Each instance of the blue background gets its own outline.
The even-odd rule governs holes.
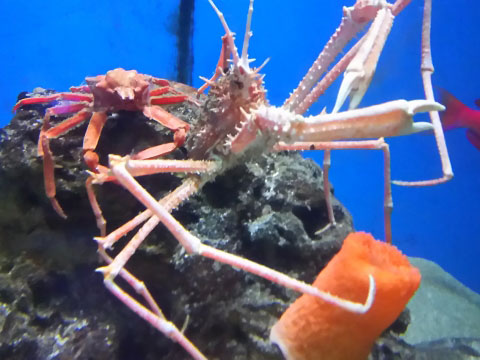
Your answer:
[[[0,0],[0,37],[2,44],[0,51],[0,127],[8,124],[18,93],[40,87],[65,91],[69,86],[81,84],[84,77],[100,74],[117,67],[137,70],[142,73],[168,78],[175,77],[175,37],[173,32],[178,1],[141,0],[135,3],[123,0],[109,1],[87,0],[19,2],[15,0]],[[434,187],[418,188],[393,187],[394,206],[393,219],[394,243],[408,255],[425,257],[436,262],[474,290],[480,291],[480,152],[468,143],[462,129],[445,134],[455,176],[449,183]],[[280,105],[294,88],[339,24],[342,14],[340,2],[331,0],[275,1],[256,0],[252,26],[254,34],[249,51],[250,57],[258,59],[254,65],[260,65],[268,56],[272,59],[264,69],[268,98],[273,105]],[[470,106],[479,96],[480,64],[479,60],[480,42],[478,19],[480,2],[468,0],[433,0],[432,47],[435,69],[434,84],[446,88]],[[424,98],[420,74],[420,44],[423,1],[412,0],[411,4],[398,16],[379,62],[376,74],[361,106],[402,98],[409,100]],[[353,214],[356,229],[371,232],[378,238],[383,238],[383,162],[380,151],[345,150],[333,152],[331,173],[336,195]],[[402,180],[417,180],[434,178],[442,175],[433,135],[417,135],[389,140],[392,156],[392,178]],[[199,74],[208,77],[213,73],[218,57],[223,30],[218,19],[206,0],[197,0],[195,4],[194,53],[193,86],[200,86]],[[223,11],[231,29],[237,32],[237,47],[243,38],[248,0],[217,0],[216,4]],[[338,80],[310,111],[315,113],[325,106],[331,112],[339,85]],[[309,152],[305,155],[321,161],[321,153]],[[352,6],[354,0],[347,0],[345,5]],[[415,119],[428,121],[423,115]]]

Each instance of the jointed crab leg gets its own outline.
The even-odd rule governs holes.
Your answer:
[[[320,233],[327,229],[330,225],[336,225],[331,201],[330,186],[328,178],[330,163],[330,151],[337,149],[377,149],[383,151],[384,159],[384,220],[385,242],[392,243],[391,218],[391,214],[393,206],[391,187],[390,158],[390,153],[388,144],[382,138],[375,140],[345,141],[319,142],[297,142],[290,144],[280,143],[275,145],[274,151],[293,150],[324,150],[325,154],[323,166],[324,193],[329,221],[328,225],[316,232]]]
[[[403,135],[432,129],[432,124],[424,122],[413,122],[412,118],[415,113],[429,111],[442,110],[443,106],[433,101],[425,100],[416,100],[412,101],[399,100],[379,105],[332,114],[323,113],[317,116],[304,117],[290,113],[282,108],[260,107],[256,113],[256,124],[264,131],[274,131],[283,141],[274,146],[273,150],[300,150],[323,149],[327,150],[324,173],[324,190],[330,223],[335,224],[331,205],[328,179],[329,157],[329,151],[333,149],[381,149],[384,154],[384,186],[385,238],[388,243],[392,241],[390,216],[393,207],[390,183],[390,158],[388,145],[383,141],[383,137]],[[344,139],[369,138],[371,137],[381,137],[376,141],[336,141]]]
[[[130,273],[126,269],[122,269],[119,274],[139,295],[143,297],[149,306],[152,311],[158,316],[162,318],[166,318],[163,313],[147,288],[144,283]],[[98,248],[98,252],[102,259],[109,265],[113,260],[106,252],[103,247],[99,245]]]
[[[427,186],[440,184],[450,180],[453,176],[453,172],[449,157],[441,122],[437,111],[431,111],[429,113],[433,127],[435,137],[441,160],[443,177],[435,179],[420,181],[400,181],[396,180],[392,182],[397,185],[408,186]],[[423,25],[422,34],[422,56],[421,71],[425,95],[428,100],[433,100],[434,98],[431,77],[434,70],[431,54],[430,38],[431,24],[431,0],[425,0],[424,5]]]
[[[223,263],[237,267],[281,285],[303,293],[312,295],[350,311],[358,313],[364,313],[369,309],[373,301],[375,292],[375,282],[372,276],[369,276],[370,282],[369,292],[365,302],[363,304],[339,298],[329,293],[324,292],[312,286],[264,266],[238,256],[222,251],[201,243],[200,239],[190,233],[160,204],[137,182],[127,169],[128,165],[128,159],[118,157],[114,156],[110,156],[110,164],[112,173],[116,176],[117,180],[137,198],[141,202],[152,211],[176,238],[188,253],[201,255]]]
[[[195,345],[191,343],[188,339],[174,324],[159,316],[144,306],[125,292],[113,282],[104,282],[107,289],[111,292],[129,308],[139,316],[145,320],[167,337],[181,345],[195,360],[207,360],[207,358],[199,351]]]
[[[12,110],[14,112],[23,106],[28,105],[45,103],[49,103],[55,100],[65,100],[79,102],[88,102],[92,101],[92,96],[88,94],[66,93],[57,93],[47,96],[41,97],[37,97],[25,98],[18,101]]]
[[[373,4],[369,7],[365,5],[362,1],[358,1],[353,7],[348,8],[344,7],[344,15],[339,27],[327,43],[322,51],[298,86],[286,101],[283,106],[290,111],[294,111],[310,92],[312,88],[327,69],[329,65],[346,45],[375,15],[376,11],[381,4],[377,1],[377,4]]]
[[[49,146],[49,139],[58,137],[71,129],[71,127],[75,126],[85,121],[89,115],[88,111],[84,109],[87,106],[84,102],[79,104],[64,106],[59,106],[48,109],[40,132],[38,144],[38,154],[43,157],[43,171],[45,191],[54,209],[61,217],[66,218],[67,216],[56,199],[56,187],[54,177],[54,170],[55,166],[52,153]],[[51,129],[49,121],[51,115],[55,115],[72,112],[70,111],[79,111],[77,114],[65,120]]]
[[[104,281],[107,288],[110,291],[121,301],[133,311],[171,339],[177,342],[195,359],[202,360],[206,358],[185,336],[175,325],[167,320],[158,306],[150,294],[144,283],[136,278],[124,269],[124,265],[140,244],[153,229],[158,225],[160,221],[158,217],[152,216],[152,212],[147,209],[130,221],[110,234],[106,237],[99,237],[95,238],[99,244],[99,252],[108,265],[97,270],[104,273],[105,276]],[[198,190],[198,179],[192,178],[187,178],[179,187],[160,200],[158,203],[168,211],[170,211]],[[148,220],[131,240],[123,251],[112,260],[106,253],[105,248],[108,248],[122,236],[135,228],[146,220]],[[150,308],[148,309],[120,288],[114,281],[117,274],[127,281],[130,286],[145,299]]]
[[[167,172],[198,173],[205,173],[213,171],[217,169],[217,163],[213,162],[188,160],[184,161],[178,160],[162,160],[126,160],[129,171],[136,176],[141,176],[158,173]],[[134,253],[143,241],[159,222],[156,216],[150,218],[147,222],[130,241],[115,258],[113,262],[105,268],[100,269],[107,278],[114,278]],[[194,178],[188,178],[180,187],[171,194],[160,200],[158,205],[168,212],[199,189],[202,182]],[[105,238],[95,238],[105,248],[110,247],[116,239],[107,237]],[[110,155],[110,162],[120,161],[118,156]],[[151,214],[144,214],[143,218]],[[124,235],[125,233],[116,235]]]
[[[350,96],[350,100],[349,109],[355,109],[359,104],[370,84],[380,55],[393,23],[393,16],[389,7],[384,7],[378,11],[374,21],[364,38],[361,46],[345,71],[344,76],[333,111],[337,112],[343,104],[347,96]]]
[[[359,56],[358,63],[353,65],[353,70],[357,71],[357,76],[354,80],[362,92],[366,91],[373,75],[379,56],[389,32],[393,19],[411,0],[397,0],[393,6],[382,0],[358,0],[353,7],[344,7],[344,14],[339,27],[329,40],[320,54],[297,87],[283,105],[286,109],[302,114],[344,70],[357,54],[358,50],[362,47],[362,52]],[[322,80],[323,84],[314,86],[324,73],[335,58],[351,39],[372,20],[375,20],[368,32],[328,73]],[[357,89],[349,84],[342,85],[343,89],[339,93],[336,107],[337,111],[347,96]],[[361,100],[362,94],[358,92],[352,107]],[[364,48],[363,44],[367,36],[370,44]],[[352,77],[347,78],[347,83],[352,83]],[[371,60],[365,62],[366,58]]]
[[[150,232],[152,230],[158,225],[159,221],[156,217],[152,217],[152,213],[148,208],[126,223],[110,233],[106,236],[102,237],[95,237],[95,240],[105,248],[107,249],[112,247],[119,239],[149,219],[148,223],[153,220],[152,224],[148,226]],[[189,178],[181,182],[183,183],[173,191],[164,197],[158,202],[169,211],[170,211],[179,205],[183,201],[193,194],[198,190],[198,182],[193,178]],[[145,232],[146,230],[141,230]]]
[[[128,171],[127,166],[135,173],[142,174],[151,173],[151,167],[147,167],[146,173],[141,166],[145,161],[127,164],[129,160],[111,156],[110,160],[112,171],[120,183],[128,189],[157,216],[150,218],[147,224],[149,229],[144,229],[137,233],[135,241],[131,241],[127,246],[128,250],[122,252],[106,267],[98,270],[104,272],[106,287],[130,308],[168,336],[172,330],[165,320],[155,315],[120,289],[113,281],[117,273],[121,272],[125,263],[138,246],[160,220],[175,235],[188,252],[202,255],[240,268],[266,278],[272,281],[304,293],[319,297],[326,301],[336,304],[350,311],[362,313],[368,310],[373,301],[375,290],[375,281],[370,275],[370,287],[365,305],[338,298],[328,293],[324,293],[313,287],[302,282],[292,279],[285,275],[245,259],[202,244],[199,239],[186,231],[169,213],[169,209],[177,202],[183,200],[173,197],[171,202],[165,203],[163,207],[162,201],[158,203],[139,185]],[[181,339],[174,338],[191,353],[192,349],[182,342],[183,334]],[[200,186],[194,184],[190,187],[195,190]],[[179,335],[174,331],[175,336]]]

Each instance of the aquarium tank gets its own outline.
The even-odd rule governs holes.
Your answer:
[[[0,128],[8,125],[13,116],[12,109],[19,98],[39,87],[47,90],[66,91],[72,86],[85,85],[84,77],[100,75],[119,67],[186,84],[198,89],[213,74],[219,58],[224,30],[208,0],[146,0],[138,2],[119,0],[115,1],[23,2],[4,0],[1,5],[0,28],[2,68],[0,86]],[[445,131],[445,137],[454,176],[450,181],[435,186],[413,187],[392,185],[393,204],[392,221],[393,244],[407,256],[424,258],[434,262],[475,293],[480,293],[480,151],[467,139],[464,127]],[[255,59],[251,67],[258,67],[269,58],[262,70],[269,103],[279,107],[295,88],[339,24],[342,14],[342,6],[353,6],[353,0],[342,2],[330,0],[271,1],[255,0],[248,57]],[[431,42],[434,71],[432,81],[438,102],[441,89],[447,90],[472,110],[480,110],[474,103],[480,96],[480,31],[478,23],[480,3],[466,0],[450,1],[433,0]],[[420,71],[423,1],[413,0],[395,20],[369,88],[359,106],[364,107],[399,99],[413,100],[425,98]],[[378,150],[331,150],[330,178],[334,195],[351,212],[355,230],[371,233],[376,239],[384,239],[384,165],[382,152]],[[442,176],[441,162],[433,131],[386,139],[391,149],[391,180],[412,181],[434,179]],[[214,0],[236,36],[237,47],[241,51],[249,0]],[[308,111],[307,115],[331,112],[342,80],[341,75]],[[312,159],[322,167],[323,151],[303,151],[302,157]],[[415,121],[429,121],[427,113],[415,115]]]

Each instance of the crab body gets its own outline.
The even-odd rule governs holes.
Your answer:
[[[89,90],[93,96],[93,101],[91,107],[93,111],[116,111],[120,110],[135,111],[141,111],[147,106],[149,106],[150,91],[155,85],[150,77],[138,73],[134,70],[127,71],[119,68],[110,71],[105,75],[101,75],[94,77],[87,77],[85,80],[88,85]]]

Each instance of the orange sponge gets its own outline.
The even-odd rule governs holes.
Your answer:
[[[366,360],[374,342],[379,336],[399,315],[420,284],[421,276],[417,268],[413,267],[402,253],[392,245],[376,240],[369,234],[358,232],[349,234],[340,251],[321,272],[313,284],[317,288],[347,300],[364,303],[369,289],[369,273],[374,277],[376,284],[376,294],[371,308],[365,314],[356,314],[312,296],[304,294],[292,304],[271,329],[270,340],[279,345],[285,357],[289,360],[316,360],[320,359],[337,360]]]

